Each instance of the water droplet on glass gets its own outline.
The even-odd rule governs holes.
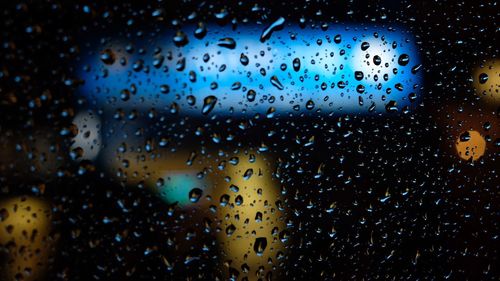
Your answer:
[[[239,195],[235,198],[235,202],[237,206],[241,206],[243,203],[243,197],[240,195]]]
[[[246,180],[250,179],[250,178],[253,174],[253,170],[254,169],[250,168],[246,170],[243,176],[244,179]]]
[[[254,243],[254,249],[255,253],[259,256],[262,256],[267,246],[267,239],[264,237],[259,237],[258,239],[257,237]]]
[[[176,70],[178,71],[182,71],[184,70],[186,65],[186,61],[184,57],[180,59],[179,59],[176,64]]]
[[[248,65],[249,61],[249,59],[246,55],[242,53],[240,56],[240,60],[241,64],[245,66]]]
[[[276,111],[276,108],[274,107],[269,107],[269,108],[266,113],[266,117],[269,118],[273,118]]]
[[[232,224],[228,226],[227,226],[225,231],[227,236],[231,236],[236,230],[236,227]]]
[[[284,230],[279,233],[279,239],[284,243],[285,243],[289,240],[290,234],[287,230]]]
[[[399,56],[398,60],[398,64],[402,66],[406,66],[409,63],[410,59],[409,55],[405,54],[403,54]]]
[[[251,102],[255,101],[256,96],[256,92],[252,89],[250,89],[247,93],[247,99],[250,103]]]
[[[228,202],[229,204],[230,196],[227,194],[223,194],[220,198],[220,204],[222,207],[227,206]]]
[[[198,202],[201,197],[203,193],[203,191],[199,188],[193,188],[189,193],[189,200],[194,203]]]
[[[306,103],[306,109],[311,110],[315,107],[315,103],[311,100],[308,100]]]
[[[217,44],[218,46],[230,49],[234,49],[236,46],[236,42],[233,38],[227,37],[219,40]]]
[[[280,17],[266,28],[262,33],[260,37],[260,41],[263,42],[264,42],[269,39],[274,31],[282,28],[285,21],[286,20],[282,17]]]
[[[423,64],[419,64],[414,66],[413,66],[411,71],[413,75],[414,74],[415,74],[421,69],[422,65]]]
[[[186,45],[187,43],[188,45],[188,39],[187,35],[183,32],[181,31],[177,31],[176,34],[173,39],[174,44],[178,47],[181,47]]]
[[[106,49],[101,52],[100,57],[101,61],[106,64],[109,65],[113,64],[115,61],[115,56],[112,50],[108,49]]]
[[[299,71],[301,66],[301,63],[299,58],[295,58],[294,60],[293,58],[293,68],[295,71]]]
[[[355,79],[358,81],[362,80],[364,77],[364,75],[362,71],[355,71]]]
[[[210,113],[213,109],[215,106],[217,102],[217,98],[215,96],[211,95],[204,98],[204,103],[202,109],[202,114],[206,115]]]
[[[459,139],[460,139],[461,142],[465,142],[470,140],[471,138],[470,133],[467,131],[461,134]]]
[[[239,82],[234,82],[231,86],[231,90],[239,90],[241,87],[241,83]]]
[[[194,32],[194,36],[199,39],[201,39],[206,35],[207,31],[205,24],[201,22],[199,22],[197,26],[197,27]]]
[[[277,89],[282,90],[284,89],[283,85],[281,83],[275,75],[270,78],[271,84],[277,88]]]
[[[396,101],[390,100],[392,101],[390,101],[386,104],[386,108],[385,106],[387,112],[397,112],[398,110]]]
[[[486,73],[482,73],[480,74],[479,75],[479,83],[481,84],[485,84],[487,81],[489,77],[488,76]]]
[[[366,51],[370,46],[371,45],[367,42],[362,42],[361,46],[361,50],[364,51]]]
[[[335,43],[337,44],[341,43],[341,36],[342,35],[339,34],[335,35],[334,40]]]

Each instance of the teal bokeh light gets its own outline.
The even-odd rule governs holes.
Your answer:
[[[165,202],[169,204],[177,203],[180,207],[188,206],[194,204],[190,200],[189,196],[189,192],[194,188],[199,188],[203,190],[204,188],[201,184],[200,180],[196,178],[196,176],[192,174],[180,172],[170,172],[164,176],[164,184],[161,186],[157,186],[156,189],[157,195]]]

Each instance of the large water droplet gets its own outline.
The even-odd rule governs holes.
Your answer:
[[[236,46],[236,41],[232,38],[226,37],[228,38],[223,38],[219,40],[217,44],[218,46],[230,49],[234,49]]]
[[[194,36],[199,39],[201,39],[206,35],[207,31],[205,24],[201,22],[199,22],[197,26],[197,27],[194,32]]]
[[[202,114],[206,115],[210,113],[213,109],[215,106],[217,102],[217,98],[215,96],[211,95],[204,98],[204,103],[202,109]]]
[[[355,78],[357,81],[361,81],[364,77],[364,75],[362,71],[355,71]]]
[[[236,227],[232,224],[228,226],[225,231],[227,235],[227,236],[231,236],[236,230]]]
[[[398,64],[402,66],[406,66],[409,63],[410,59],[409,55],[405,54],[403,54],[399,56],[398,60]]]
[[[245,66],[248,65],[249,61],[249,59],[245,54],[241,53],[240,58],[240,60],[241,64]]]
[[[282,90],[284,89],[284,87],[275,75],[270,78],[271,84],[277,88],[277,89]]]
[[[115,61],[115,56],[112,50],[108,49],[106,49],[101,52],[100,57],[101,61],[106,64],[109,65],[113,64]]]
[[[197,188],[193,188],[189,193],[189,200],[194,203],[198,202],[201,197],[203,193],[203,191],[201,189]]]
[[[364,51],[366,51],[370,46],[371,45],[367,42],[362,42],[361,46],[361,50]]]
[[[244,177],[245,180],[251,179],[250,178],[253,174],[253,170],[254,169],[250,168],[246,170],[243,177]]]
[[[258,237],[260,238],[256,238],[254,245],[254,249],[255,253],[259,256],[262,256],[267,246],[267,239],[264,237]]]
[[[315,107],[315,103],[311,100],[308,100],[306,103],[306,109],[311,110]]]
[[[181,47],[186,45],[187,43],[188,45],[188,39],[187,35],[183,32],[181,31],[177,31],[177,32],[173,39],[174,44],[178,47]]]
[[[249,91],[248,89],[247,95],[247,99],[250,103],[251,102],[255,101],[256,96],[256,92],[252,89],[250,89]]]
[[[480,74],[479,75],[479,83],[481,84],[485,84],[487,81],[489,77],[488,76],[486,73],[482,73]]]
[[[260,41],[263,42],[264,42],[269,39],[274,31],[282,28],[285,21],[286,20],[282,17],[280,17],[266,28],[262,33],[260,37]]]
[[[293,68],[295,71],[299,71],[301,66],[301,63],[299,58],[295,58],[293,61]]]

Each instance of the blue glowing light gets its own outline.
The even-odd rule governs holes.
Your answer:
[[[79,75],[85,82],[79,92],[88,100],[89,104],[98,108],[127,109],[170,111],[185,115],[202,116],[204,100],[209,96],[215,97],[214,106],[209,114],[242,116],[260,114],[277,117],[310,112],[325,114],[338,113],[385,113],[389,107],[399,111],[416,107],[421,96],[422,75],[420,61],[412,35],[403,29],[395,28],[380,28],[373,26],[338,26],[324,31],[318,28],[291,26],[273,32],[271,37],[264,42],[259,41],[264,26],[239,26],[235,31],[228,26],[209,25],[205,37],[198,39],[193,34],[195,27],[184,28],[186,44],[178,48],[174,43],[175,34],[156,35],[157,40],[140,38],[130,41],[114,37],[106,43],[92,46],[84,53],[83,62],[87,67],[82,66]]]

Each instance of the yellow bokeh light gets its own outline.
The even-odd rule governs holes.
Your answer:
[[[219,217],[222,221],[220,226],[222,230],[218,234],[217,239],[221,243],[224,262],[231,261],[226,265],[239,271],[240,277],[245,276],[250,280],[263,279],[268,272],[273,271],[273,266],[278,266],[277,256],[284,252],[285,242],[288,238],[288,234],[285,228],[285,212],[277,208],[277,201],[282,200],[280,194],[279,183],[272,178],[271,169],[273,162],[258,155],[252,156],[241,154],[239,158],[239,164],[226,167],[228,175],[231,179],[230,183],[218,187],[214,192],[214,199],[229,195],[229,204],[219,209]],[[255,157],[253,163],[249,162],[250,157]],[[273,276],[280,275],[274,271]]]
[[[500,103],[500,95],[499,91],[500,87],[500,60],[489,60],[480,66],[476,67],[473,71],[473,85],[476,90],[477,95],[481,97],[487,104],[494,106],[498,106]]]
[[[459,136],[456,142],[456,147],[459,157],[465,160],[470,160],[475,161],[484,155],[486,148],[486,142],[479,132],[472,130],[466,133],[467,136],[466,139],[463,139]]]
[[[286,209],[283,196],[280,192],[279,182],[273,178],[272,174],[274,162],[272,157],[265,157],[257,153],[247,152],[238,154],[234,156],[208,157],[204,155],[198,155],[193,152],[183,151],[172,152],[162,151],[162,156],[154,159],[140,157],[139,153],[127,152],[114,157],[110,157],[109,168],[129,185],[136,185],[141,182],[158,196],[162,197],[156,185],[158,178],[163,177],[166,183],[170,175],[190,175],[195,178],[197,173],[204,172],[203,181],[206,185],[203,189],[203,196],[198,203],[177,206],[186,209],[193,208],[197,210],[185,226],[201,223],[204,217],[212,217],[218,230],[216,237],[221,252],[220,269],[229,279],[231,274],[238,273],[238,279],[245,277],[249,280],[265,279],[271,271],[274,279],[279,273],[277,269],[282,261],[277,258],[282,257],[286,254],[285,246],[290,235],[286,228]],[[188,244],[178,247],[179,253],[187,250]],[[209,205],[217,205],[216,212],[209,212]],[[127,160],[127,167],[122,166],[123,160]],[[188,190],[183,194],[187,198]],[[179,239],[183,236],[180,231]],[[207,200],[208,195],[211,199]]]
[[[0,210],[1,214],[0,227],[0,244],[8,250],[8,257],[7,264],[2,265],[3,270],[0,276],[0,280],[39,280],[46,270],[53,243],[53,239],[49,236],[51,227],[51,213],[50,206],[46,202],[36,198],[26,197],[20,197],[6,200],[0,202]]]

